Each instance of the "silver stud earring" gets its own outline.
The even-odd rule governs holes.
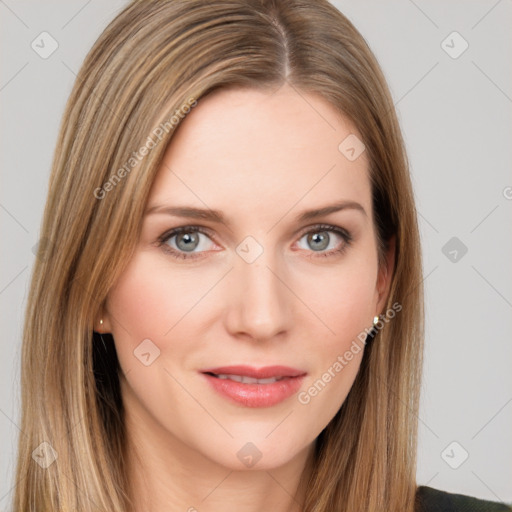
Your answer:
[[[374,316],[373,323],[374,326],[379,322],[380,318],[378,315],[376,316]]]

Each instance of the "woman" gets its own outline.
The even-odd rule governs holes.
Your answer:
[[[194,510],[350,511],[415,510],[509,510],[506,506],[448,494],[415,484],[416,429],[423,335],[421,255],[413,196],[403,144],[391,97],[375,58],[352,24],[328,2],[233,0],[214,2],[157,0],[130,3],[103,32],[83,64],[66,109],[54,161],[42,230],[47,249],[35,265],[25,324],[22,358],[22,419],[14,510],[81,510],[127,511]]]

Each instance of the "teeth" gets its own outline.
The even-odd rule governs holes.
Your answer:
[[[271,384],[283,379],[285,377],[275,377],[262,379],[258,379],[246,376],[232,375],[223,374],[219,374],[215,377],[222,379],[227,379],[242,383],[249,384]]]

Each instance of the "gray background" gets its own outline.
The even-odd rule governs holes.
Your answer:
[[[333,2],[363,34],[381,63],[392,92],[407,145],[420,220],[423,247],[426,296],[426,333],[425,372],[420,416],[418,483],[451,491],[512,503],[512,319],[511,254],[512,178],[510,144],[512,140],[511,34],[512,4],[510,0],[431,2],[406,0],[357,2],[353,0]],[[19,407],[19,360],[22,322],[34,256],[32,249],[37,242],[53,151],[63,107],[85,54],[111,18],[124,6],[124,1],[75,0],[57,1],[0,0],[0,45],[1,157],[0,224],[1,236],[0,297],[2,352],[0,366],[0,511],[6,510],[12,494]],[[49,32],[59,45],[53,54],[44,60],[30,46],[43,30]],[[455,30],[470,46],[459,56],[465,42],[457,35],[448,37]]]

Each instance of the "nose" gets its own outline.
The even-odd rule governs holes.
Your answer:
[[[225,284],[229,293],[228,305],[225,317],[226,327],[230,334],[240,338],[244,337],[259,341],[270,340],[279,335],[282,336],[290,330],[292,324],[293,304],[293,295],[286,285],[286,276],[283,268],[278,266],[275,257],[274,259],[266,250],[256,261],[249,263],[238,257],[234,264],[234,268],[228,275],[229,282]]]

